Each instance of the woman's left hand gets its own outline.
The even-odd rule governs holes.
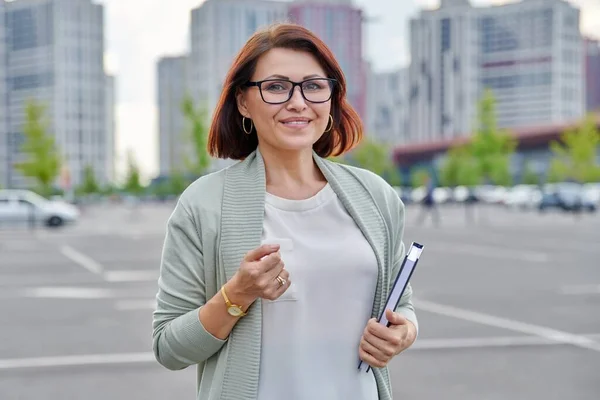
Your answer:
[[[369,320],[360,341],[359,350],[359,355],[360,359],[373,367],[381,368],[387,365],[391,359],[412,345],[416,338],[416,328],[413,323],[409,321],[399,313],[395,313],[388,309],[386,312],[386,317],[390,323],[389,327],[379,324],[375,318]]]

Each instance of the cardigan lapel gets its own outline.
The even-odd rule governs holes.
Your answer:
[[[349,169],[341,165],[323,159],[314,152],[314,159],[332,188],[371,246],[377,258],[378,270],[378,277],[375,300],[372,313],[375,318],[384,307],[387,293],[387,272],[389,268],[389,236],[385,222],[372,196],[356,175]]]
[[[266,186],[264,162],[257,149],[243,161],[232,166],[226,170],[221,217],[221,229],[220,250],[226,282],[238,271],[241,262],[247,252],[260,246],[264,219],[264,202]],[[259,298],[252,304],[247,315],[238,321],[228,338],[228,349],[224,383],[220,398],[230,400],[244,400],[257,398],[261,345],[262,302]]]

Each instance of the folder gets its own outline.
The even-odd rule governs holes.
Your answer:
[[[390,324],[384,312],[389,308],[393,311],[398,307],[400,300],[405,291],[423,250],[423,245],[415,242],[413,242],[405,256],[387,299],[384,309],[378,319],[379,323],[385,326],[389,326]],[[369,372],[371,367],[366,363],[361,360],[357,369]]]

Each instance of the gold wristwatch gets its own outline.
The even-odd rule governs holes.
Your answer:
[[[230,315],[235,317],[239,317],[247,315],[242,309],[242,306],[236,305],[231,303],[225,292],[224,284],[221,289],[221,293],[225,301],[227,307],[227,311]]]

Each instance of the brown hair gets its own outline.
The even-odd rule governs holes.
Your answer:
[[[336,79],[332,99],[331,114],[333,118],[333,128],[323,134],[313,147],[314,151],[321,157],[337,156],[354,148],[361,140],[363,133],[363,127],[359,116],[346,99],[346,81],[341,68],[331,51],[321,39],[307,29],[299,25],[287,23],[273,25],[254,34],[239,52],[226,76],[221,95],[210,126],[207,146],[209,154],[214,157],[242,160],[255,150],[258,144],[258,139],[256,133],[245,134],[242,125],[242,116],[239,112],[236,100],[236,93],[251,79],[260,56],[274,48],[284,48],[305,51],[315,56],[325,71],[327,77]]]

